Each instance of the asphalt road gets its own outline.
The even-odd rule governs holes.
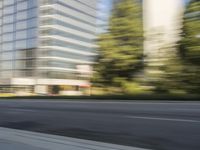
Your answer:
[[[53,101],[41,100],[30,100],[32,101],[24,100],[0,100],[0,126],[5,127],[54,134],[86,139],[131,146],[160,150],[200,150],[200,103],[196,102],[146,102],[142,101],[124,102],[105,101],[101,102],[97,101],[61,101],[57,100]]]

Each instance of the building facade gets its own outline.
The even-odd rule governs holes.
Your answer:
[[[91,65],[93,64],[96,53],[96,48],[95,41],[96,37],[97,5],[97,0],[19,0],[1,0],[0,3],[0,81],[1,89],[8,91],[16,91],[24,89],[28,89],[33,92],[42,94],[63,92],[72,91],[80,91],[80,89],[90,86],[89,78],[90,78],[92,72]]]
[[[145,73],[145,80],[153,81],[160,81],[160,78],[164,76],[167,73],[162,69],[165,67],[166,63],[176,55],[177,42],[180,40],[180,36],[182,25],[184,9],[184,5],[183,0],[144,0],[143,3],[143,12],[144,34],[144,51],[145,59],[144,61],[147,67],[146,66]]]
[[[144,33],[145,39],[144,48],[144,52],[147,57],[147,59],[155,59],[163,57],[165,57],[167,53],[168,55],[168,51],[166,51],[166,47],[173,47],[180,39],[180,34],[182,26],[183,17],[184,9],[184,4],[183,0],[144,0],[143,3],[143,11]]]

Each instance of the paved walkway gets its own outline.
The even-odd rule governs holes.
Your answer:
[[[126,146],[122,146],[113,144],[109,144],[100,142],[96,142],[87,140],[83,140],[79,139],[65,137],[52,135],[38,133],[25,131],[18,130],[5,128],[0,128],[0,148],[3,150],[145,150],[143,149],[130,147]]]

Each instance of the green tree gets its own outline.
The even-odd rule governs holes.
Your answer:
[[[155,92],[159,93],[163,92],[164,93],[181,93],[198,94],[200,91],[200,55],[200,37],[199,39],[200,31],[200,27],[199,29],[200,21],[200,2],[195,0],[189,3],[186,9],[184,16],[182,32],[182,39],[176,44],[180,46],[178,50],[176,45],[170,45],[163,48],[170,53],[164,56],[166,60],[162,61],[163,66],[158,66],[157,70],[161,71],[162,73],[152,76],[158,80],[152,84],[156,87],[156,91]]]
[[[183,57],[188,61],[194,64],[199,65],[200,61],[200,1],[198,0],[192,0],[188,5],[185,13],[183,31],[183,38],[181,42],[181,47],[180,51]]]
[[[95,67],[96,73],[95,77],[95,81],[105,86],[111,86],[118,87],[122,86],[123,80],[128,82],[132,80],[134,75],[140,70],[142,69],[143,47],[143,35],[142,16],[142,12],[141,5],[137,1],[131,0],[122,0],[115,4],[109,21],[109,25],[107,33],[101,35],[98,41],[99,47],[99,53],[98,62]]]
[[[185,88],[188,92],[193,93],[199,93],[200,91],[200,1],[198,0],[192,0],[188,5],[186,9],[185,14],[183,25],[183,37],[181,41],[180,48],[180,52],[184,66],[183,72],[182,73],[184,77]]]

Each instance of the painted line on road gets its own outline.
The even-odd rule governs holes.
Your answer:
[[[200,108],[178,108],[173,110],[182,111],[193,111],[200,112]]]
[[[191,101],[190,103],[183,101],[165,101],[161,102],[155,101],[147,102],[142,100],[136,101],[138,100],[128,100],[130,101],[122,100],[106,101],[96,100],[92,101],[86,100],[85,101],[81,100],[59,100],[61,99],[50,100],[38,99],[34,101],[31,99],[23,99],[19,101],[13,100],[13,102],[17,102],[17,103],[21,102],[28,103],[67,103],[78,104],[76,103],[85,104],[116,104],[125,104],[142,105],[167,105],[165,104],[174,105],[174,104],[181,105],[186,105],[195,106],[200,105],[200,102],[193,102]],[[7,100],[0,100],[0,102],[2,101],[7,102]],[[12,102],[11,100],[10,102]]]
[[[179,122],[183,122],[196,123],[200,123],[200,120],[196,120],[184,119],[178,119],[168,118],[154,117],[147,117],[133,116],[125,116],[125,118],[136,119],[140,119],[153,120],[168,121]]]

